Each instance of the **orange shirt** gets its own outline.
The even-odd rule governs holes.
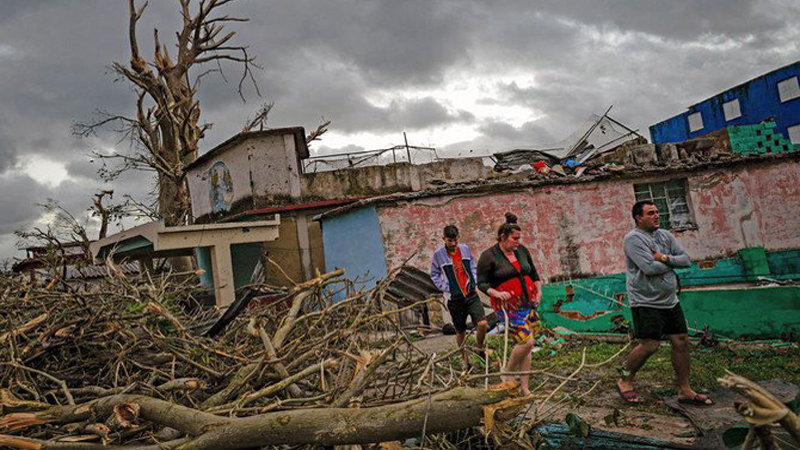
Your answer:
[[[460,250],[457,246],[454,252],[447,251],[449,257],[450,256],[453,264],[453,268],[460,288],[465,297],[468,294],[467,290],[469,279],[468,275],[464,267]]]

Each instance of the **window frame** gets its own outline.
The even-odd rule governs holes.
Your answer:
[[[723,114],[726,122],[728,122],[742,117],[741,106],[741,102],[740,104],[738,97],[729,101],[723,103]],[[727,106],[732,104],[735,102],[736,115],[734,115],[731,117],[728,116],[728,110]]]
[[[701,110],[696,112],[692,113],[687,116],[687,124],[690,134],[704,129],[705,128]],[[693,128],[693,117],[699,117],[699,128]]]
[[[787,127],[787,137],[790,142],[794,145],[800,145],[800,123],[790,126]],[[798,141],[796,143],[792,138],[794,133],[797,137]],[[797,131],[793,133],[792,129],[798,130]]]
[[[635,201],[646,200],[654,201],[658,205],[659,201],[663,201],[667,207],[668,223],[669,227],[663,227],[663,211],[659,205],[659,211],[662,216],[661,224],[661,228],[673,232],[679,232],[698,229],[691,198],[689,185],[687,177],[674,177],[670,178],[659,178],[638,180],[632,184]],[[687,211],[686,210],[687,223],[682,225],[675,225],[672,218],[675,214],[670,203],[669,188],[669,184],[674,182],[680,183]],[[652,188],[656,185],[661,185],[663,190],[663,196],[655,196]],[[640,198],[639,194],[643,192],[636,189],[642,186],[647,186],[648,198]]]
[[[795,99],[800,98],[800,81],[797,76],[792,76],[776,83],[776,88],[778,92],[778,96],[781,103],[784,103]],[[793,80],[795,88],[793,97],[784,98],[783,93],[784,92],[781,87],[783,85],[787,85],[787,83],[791,83]],[[793,93],[789,92],[788,94],[790,95]],[[786,89],[792,89],[790,87]]]

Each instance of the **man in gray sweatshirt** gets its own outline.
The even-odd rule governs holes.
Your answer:
[[[617,389],[621,397],[628,403],[640,403],[643,399],[637,395],[633,385],[634,376],[652,354],[657,351],[664,336],[670,340],[672,352],[672,362],[676,375],[679,402],[700,405],[709,405],[713,403],[709,397],[695,392],[691,387],[689,381],[690,366],[689,361],[687,323],[677,296],[678,280],[673,268],[690,267],[691,263],[689,257],[670,233],[659,229],[659,213],[657,207],[652,201],[638,201],[631,210],[636,226],[625,237],[623,242],[627,265],[626,282],[634,329],[634,334],[639,343],[630,353],[623,366],[623,375],[617,382]]]

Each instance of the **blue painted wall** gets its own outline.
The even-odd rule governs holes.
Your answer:
[[[796,98],[783,103],[780,101],[777,84],[785,79],[800,75],[800,62],[796,62],[721,93],[692,106],[685,112],[650,127],[651,141],[658,144],[684,141],[723,128],[734,125],[750,125],[759,123],[771,117],[777,123],[776,131],[788,138],[787,128],[800,123],[800,98]],[[740,117],[726,122],[723,111],[723,104],[734,99],[739,99],[741,113]],[[701,111],[704,127],[694,133],[689,133],[688,116]]]
[[[212,293],[214,289],[213,276],[212,268],[213,268],[210,252],[210,247],[200,247],[195,250],[196,259],[199,268],[205,272],[199,276],[201,286],[210,293]]]
[[[332,271],[339,267],[345,269],[345,277],[352,280],[368,278],[364,285],[367,289],[375,286],[377,281],[386,276],[387,270],[384,249],[377,211],[374,207],[366,207],[348,211],[339,215],[322,219],[321,223],[323,244],[325,251],[325,266],[327,271]]]

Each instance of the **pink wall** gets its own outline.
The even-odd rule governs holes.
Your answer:
[[[530,249],[543,278],[561,275],[616,273],[624,270],[624,256],[621,246],[622,238],[632,226],[629,209],[635,201],[632,184],[666,179],[649,177],[636,180],[596,182],[563,186],[551,186],[517,192],[476,195],[472,194],[421,199],[404,204],[378,207],[378,211],[388,268],[396,267],[416,252],[410,264],[428,271],[432,252],[441,245],[441,230],[446,224],[455,223],[461,231],[461,241],[471,246],[476,257],[495,242],[495,231],[503,221],[505,211],[516,213],[523,231],[523,242]],[[728,256],[745,247],[763,246],[770,250],[800,248],[800,162],[791,159],[688,174],[690,208],[694,213],[697,229],[674,233],[694,260]]]

